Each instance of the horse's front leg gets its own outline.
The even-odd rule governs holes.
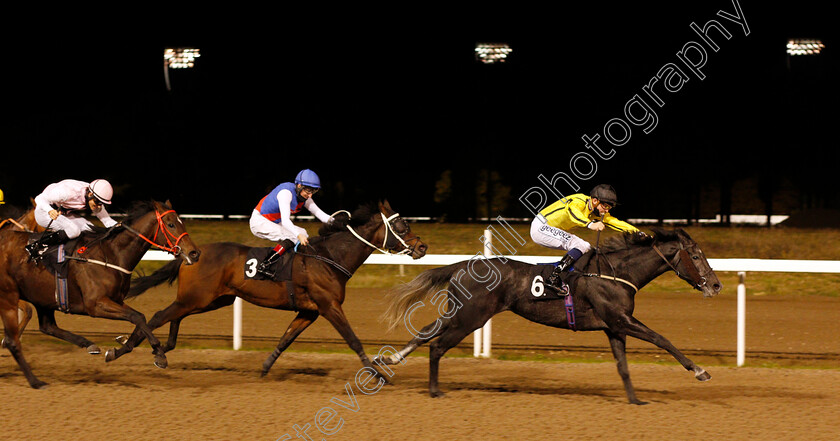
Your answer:
[[[388,378],[382,374],[375,368],[366,354],[365,354],[363,346],[350,326],[348,321],[341,307],[342,306],[333,300],[327,307],[319,308],[319,313],[327,319],[345,340],[351,349],[356,352],[365,368],[370,368],[378,378],[382,379],[385,383],[389,383]]]
[[[608,337],[614,357],[616,361],[618,372],[623,382],[628,401],[632,404],[647,404],[641,401],[636,397],[635,390],[631,381],[626,356],[626,336],[609,331],[604,331]]]
[[[133,335],[141,333],[145,335],[152,347],[155,358],[154,364],[160,368],[164,368],[168,365],[165,354],[161,347],[160,342],[154,335],[149,327],[143,314],[124,304],[119,304],[108,298],[103,297],[98,299],[88,311],[89,316],[129,321],[135,325],[135,329]],[[134,347],[129,339],[128,343],[117,349],[109,349],[106,353],[106,362],[112,361],[127,352],[130,352]]]
[[[632,316],[626,316],[624,329],[623,330],[627,335],[649,342],[669,352],[686,370],[693,371],[696,378],[700,381],[708,381],[712,376],[688,358],[680,351],[666,338],[654,331]]]

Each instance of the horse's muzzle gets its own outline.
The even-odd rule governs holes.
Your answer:
[[[183,256],[184,262],[187,265],[191,265],[199,260],[201,252],[197,248],[186,253],[180,252],[178,254]]]

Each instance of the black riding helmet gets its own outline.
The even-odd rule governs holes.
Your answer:
[[[590,193],[590,197],[596,198],[600,201],[613,207],[617,206],[617,196],[615,190],[611,185],[605,184],[600,184],[593,188]]]

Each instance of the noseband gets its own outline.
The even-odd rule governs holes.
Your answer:
[[[681,242],[679,245],[679,250],[675,255],[673,259],[676,262],[669,261],[657,246],[653,244],[653,248],[657,253],[680,278],[687,281],[692,284],[694,288],[701,291],[707,285],[707,281],[706,277],[702,275],[691,261],[691,257]],[[678,266],[682,263],[684,263],[685,269],[684,273],[679,271]]]

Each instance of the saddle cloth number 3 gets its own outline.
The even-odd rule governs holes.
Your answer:
[[[245,271],[245,275],[250,278],[254,277],[257,273],[256,269],[259,262],[256,258],[253,258],[246,261],[245,265],[246,269]]]

